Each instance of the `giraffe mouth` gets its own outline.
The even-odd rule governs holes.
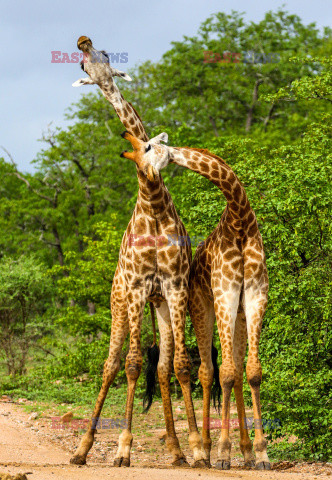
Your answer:
[[[153,166],[149,164],[146,169],[146,175],[149,181],[151,182],[155,182],[157,181],[159,177],[159,173],[158,172]]]
[[[90,47],[92,47],[92,42],[90,38],[86,36],[82,36],[78,38],[77,45],[78,49],[82,50],[86,50]]]

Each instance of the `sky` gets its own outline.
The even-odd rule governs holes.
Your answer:
[[[210,15],[219,11],[229,13],[233,10],[246,13],[246,20],[260,21],[267,10],[275,10],[283,5],[289,12],[299,15],[305,24],[316,22],[318,27],[331,26],[332,10],[327,0],[293,0],[285,1],[267,0],[263,2],[243,0],[222,1],[214,0],[127,0],[120,2],[113,0],[73,1],[59,0],[55,2],[48,0],[0,0],[0,27],[2,42],[0,79],[0,144],[10,152],[21,171],[33,171],[32,161],[43,146],[39,140],[48,127],[64,127],[68,124],[63,115],[72,102],[77,102],[82,94],[98,90],[96,86],[74,88],[70,85],[84,74],[77,63],[52,63],[52,51],[71,54],[78,51],[76,45],[79,35],[88,35],[97,49],[128,54],[128,63],[113,63],[113,66],[125,71],[146,60],[158,61],[164,52],[170,48],[172,41],[180,41],[184,35],[191,36],[196,33],[200,24]],[[7,156],[0,150],[0,156]],[[121,89],[121,79],[117,82]]]

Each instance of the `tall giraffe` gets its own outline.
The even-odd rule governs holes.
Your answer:
[[[251,466],[253,462],[252,446],[248,433],[243,394],[243,366],[248,337],[249,349],[246,372],[252,395],[255,424],[255,436],[254,445],[257,469],[268,470],[270,466],[266,448],[267,444],[262,429],[260,394],[262,371],[259,359],[259,342],[263,317],[267,306],[268,278],[262,239],[259,231],[255,214],[250,205],[245,190],[233,170],[219,157],[206,150],[191,148],[181,148],[158,145],[143,153],[139,161],[147,161],[158,171],[172,162],[196,172],[207,178],[221,190],[226,198],[227,205],[218,225],[205,241],[197,248],[190,273],[189,310],[197,338],[201,360],[199,376],[203,389],[203,442],[205,450],[210,454],[211,447],[210,428],[210,401],[213,372],[211,353],[214,320],[216,318],[222,351],[222,364],[220,368],[220,380],[223,392],[222,411],[222,427],[218,447],[217,469],[229,469],[231,445],[229,437],[230,403],[231,392],[233,387],[236,399],[241,439],[240,444],[246,466]]]
[[[127,398],[125,414],[126,426],[119,438],[119,447],[113,465],[118,466],[130,466],[130,451],[133,437],[131,432],[134,395],[136,383],[141,371],[142,359],[140,340],[141,325],[146,302],[152,302],[156,308],[160,339],[160,353],[158,365],[158,375],[163,403],[167,435],[166,444],[173,457],[173,465],[188,465],[181,448],[175,431],[170,394],[170,381],[173,353],[175,373],[181,386],[184,398],[189,426],[189,442],[194,458],[194,466],[206,466],[208,462],[203,446],[202,439],[198,432],[190,389],[190,364],[185,345],[185,322],[188,298],[188,289],[191,260],[191,252],[190,243],[181,241],[188,238],[185,228],[176,211],[170,195],[159,173],[146,161],[141,162],[137,156],[125,152],[121,155],[132,160],[136,163],[139,190],[136,205],[132,216],[122,240],[117,268],[114,276],[111,297],[112,324],[109,355],[104,366],[102,386],[87,431],[70,463],[85,464],[88,452],[93,444],[96,427],[96,421],[99,417],[109,388],[120,368],[120,356],[123,343],[129,330],[130,336],[130,346],[126,361],[126,373],[128,385]],[[91,40],[87,37],[79,37],[78,46],[85,54],[83,66],[85,72],[89,74],[90,79],[82,79],[74,84],[98,84],[104,95],[110,102],[127,130],[123,135],[137,150],[144,144],[145,152],[157,146],[160,142],[168,140],[166,134],[159,135],[149,141],[140,117],[130,103],[125,100],[113,80],[114,71],[107,63],[93,61],[100,53],[93,48]],[[169,242],[168,237],[181,239],[177,244]]]

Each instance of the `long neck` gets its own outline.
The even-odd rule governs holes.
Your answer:
[[[172,208],[173,203],[170,194],[165,185],[161,176],[154,182],[148,181],[144,174],[138,170],[137,175],[138,177],[139,189],[136,209],[141,210],[146,214],[157,218],[166,215],[169,208]]]
[[[247,214],[250,207],[248,199],[244,188],[236,175],[230,167],[220,158],[208,151],[204,150],[190,148],[186,148],[169,147],[171,160],[175,163],[198,173],[207,178],[221,190],[226,198],[229,210],[234,217],[242,219]]]
[[[141,119],[133,106],[125,100],[112,77],[108,78],[98,83],[101,90],[106,99],[108,100],[115,110],[120,120],[123,124],[128,132],[137,138],[145,142],[149,140]],[[138,198],[137,203],[140,204],[145,213],[156,217],[161,215],[167,210],[167,206],[172,202],[170,195],[164,184],[163,180],[160,174],[155,182],[150,182],[144,174],[137,168],[137,173],[139,188]]]
[[[115,110],[120,120],[125,127],[128,132],[137,138],[145,142],[149,140],[149,138],[146,132],[141,119],[133,106],[129,102],[125,100],[117,86],[112,78],[111,80],[104,82],[99,85],[104,96],[111,104]]]
[[[101,52],[97,51],[94,47],[90,46],[88,50],[85,54],[86,67],[86,71],[94,80],[97,83],[105,97],[114,108],[120,120],[123,124],[128,132],[137,138],[145,142],[149,140],[141,119],[132,105],[125,100],[115,82],[110,67],[109,71],[105,70],[105,65],[101,65],[96,59],[100,58]]]

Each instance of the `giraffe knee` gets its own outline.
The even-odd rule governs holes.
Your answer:
[[[127,378],[133,380],[137,380],[140,375],[141,371],[141,365],[140,365],[137,363],[132,363],[127,365],[126,366],[126,372]]]
[[[190,362],[188,357],[186,356],[181,357],[183,358],[177,358],[179,357],[175,356],[174,361],[174,370],[177,378],[180,383],[184,382],[185,383],[190,382]]]
[[[209,364],[203,361],[202,361],[198,371],[198,376],[200,381],[202,385],[207,385],[211,387],[213,382],[213,367],[212,362]]]
[[[248,378],[248,382],[251,387],[254,388],[260,387],[262,378],[262,376],[258,374],[253,376],[252,376]]]
[[[180,384],[181,383],[186,383],[190,382],[190,372],[189,368],[176,368],[175,371],[176,376]]]
[[[243,382],[243,368],[239,369],[238,367],[236,370],[235,379],[234,388],[242,388]]]
[[[219,370],[220,378],[220,382],[223,389],[227,390],[231,390],[233,387],[235,383],[236,375],[235,369],[231,366],[227,367],[226,365],[221,365]]]
[[[247,364],[246,372],[249,385],[253,388],[256,388],[260,386],[262,379],[262,370],[260,362],[256,362],[253,364]]]
[[[128,354],[126,361],[125,369],[127,377],[127,379],[133,380],[137,380],[140,375],[142,367],[142,358],[141,356],[137,356],[133,357]]]
[[[117,356],[111,356],[109,357],[108,357],[104,364],[103,373],[104,380],[108,381],[110,378],[115,377],[120,369],[120,358]]]
[[[160,360],[159,360],[157,368],[158,378],[161,379],[166,379],[168,382],[171,376],[171,369],[172,371],[171,365],[166,364],[162,362],[161,364]]]

